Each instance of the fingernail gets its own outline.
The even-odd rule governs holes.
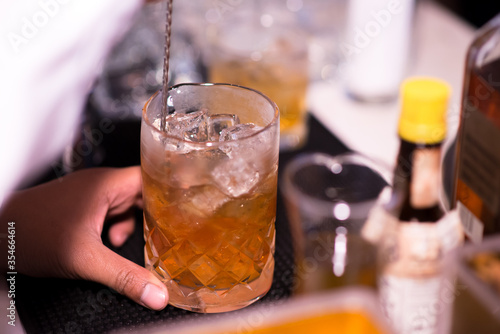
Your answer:
[[[153,284],[149,283],[146,286],[141,297],[141,302],[147,307],[155,310],[159,310],[163,309],[166,305],[166,295],[164,290]]]

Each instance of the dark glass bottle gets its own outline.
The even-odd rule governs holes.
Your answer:
[[[401,222],[419,221],[424,222],[436,222],[443,217],[444,213],[441,207],[439,199],[441,146],[446,134],[446,110],[450,91],[447,84],[433,79],[415,79],[407,82],[403,85],[402,98],[402,110],[399,127],[400,145],[396,167],[394,172],[393,193],[387,209],[394,216]]]
[[[466,236],[472,241],[477,243],[482,241],[484,235],[500,233],[500,14],[499,14],[478,31],[475,39],[469,48],[465,68],[461,113],[461,121],[457,137],[457,154],[453,204],[457,208],[460,215]]]
[[[385,215],[380,216],[384,229],[379,246],[379,270],[378,285],[381,304],[396,333],[414,334],[418,333],[437,334],[437,317],[433,307],[439,303],[439,293],[442,288],[442,262],[444,254],[458,243],[460,238],[456,227],[459,223],[445,215],[440,204],[440,174],[441,146],[446,134],[446,113],[450,90],[447,84],[438,80],[421,78],[406,81],[402,88],[402,107],[398,131],[401,142],[395,171],[391,197],[385,208]],[[446,241],[445,233],[452,237]]]
[[[402,199],[397,216],[399,221],[403,222],[407,221],[436,222],[444,216],[444,212],[441,207],[438,195],[439,181],[439,165],[441,153],[441,142],[436,144],[419,144],[401,140],[400,150],[398,156],[398,161],[408,161],[404,166],[397,166],[395,177],[400,180],[394,183],[395,191],[402,191]],[[421,190],[416,190],[411,193],[410,189],[415,188],[417,181]],[[423,172],[425,179],[418,178]],[[414,162],[415,157],[420,160]]]

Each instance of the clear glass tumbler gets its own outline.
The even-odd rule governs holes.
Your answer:
[[[274,266],[275,228],[279,142],[279,113],[276,104],[259,92],[239,86],[223,84],[180,84],[169,89],[167,115],[162,126],[161,93],[155,94],[146,104],[143,110],[141,134],[141,162],[143,183],[145,255],[146,266],[164,282],[169,290],[170,304],[188,310],[207,313],[230,311],[244,307],[264,296],[271,286]]]
[[[303,31],[297,28],[298,22],[275,23],[270,26],[264,26],[255,16],[239,14],[223,20],[217,25],[217,29],[210,37],[210,43],[205,52],[209,53],[207,67],[209,80],[213,82],[221,82],[241,85],[259,90],[271,98],[278,106],[280,110],[280,127],[281,137],[280,146],[281,150],[296,150],[305,144],[308,135],[306,100],[309,80],[308,41],[307,36]]]
[[[376,288],[376,247],[363,237],[362,231],[370,211],[375,204],[380,193],[388,183],[390,173],[370,159],[355,153],[332,156],[321,153],[309,153],[298,156],[288,163],[283,172],[281,183],[294,243],[296,266],[294,281],[294,293],[308,293],[346,286],[359,285]]]

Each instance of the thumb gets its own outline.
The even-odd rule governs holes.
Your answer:
[[[85,276],[81,278],[95,281],[105,285],[128,297],[139,304],[154,310],[160,310],[166,307],[168,300],[168,292],[166,286],[148,270],[122,257],[102,244],[98,244],[91,248],[95,251],[87,254],[92,259],[86,259],[86,267],[79,272]],[[87,266],[91,263],[90,267]]]

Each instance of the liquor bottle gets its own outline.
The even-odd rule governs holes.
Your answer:
[[[439,302],[439,294],[443,286],[442,263],[445,254],[460,243],[462,237],[459,222],[456,213],[445,213],[441,206],[440,195],[440,175],[441,147],[446,135],[446,113],[450,90],[447,84],[439,80],[431,78],[416,78],[405,81],[402,86],[402,107],[398,131],[400,139],[400,148],[394,173],[393,187],[390,199],[384,206],[386,213],[384,234],[379,246],[379,258],[380,272],[378,281],[381,303],[388,318],[397,333],[435,334],[437,329],[437,315],[435,307]]]
[[[470,46],[468,51],[465,70],[461,112],[461,121],[457,137],[457,152],[454,192],[454,204],[460,215],[466,235],[472,242],[480,243],[483,236],[500,232],[500,14],[499,14],[479,30],[475,39]]]
[[[398,133],[400,140],[400,148],[398,153],[394,175],[392,197],[387,209],[400,221],[437,222],[444,214],[439,201],[441,145],[446,136],[446,113],[450,90],[447,84],[436,79],[428,78],[415,78],[405,81],[402,87],[402,102]]]

